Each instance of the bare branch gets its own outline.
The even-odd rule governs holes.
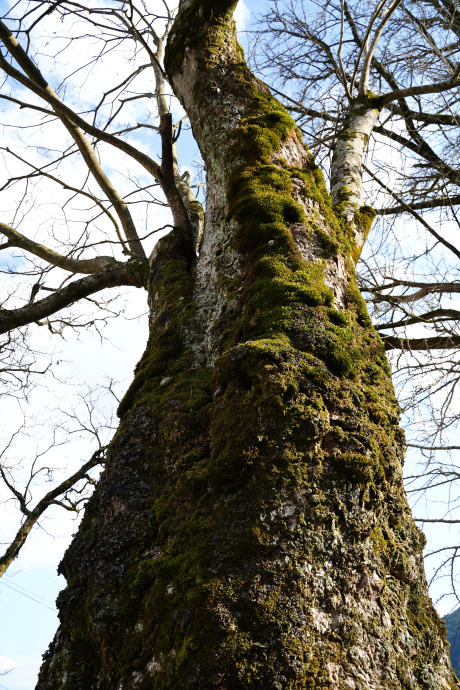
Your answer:
[[[88,462],[81,466],[79,470],[45,495],[32,510],[28,510],[25,514],[26,518],[9,546],[0,558],[0,577],[5,573],[9,566],[17,557],[26,540],[32,529],[46,510],[53,504],[56,503],[56,499],[64,494],[82,479],[86,477],[88,472],[102,462],[106,447],[102,447],[97,450]]]
[[[145,269],[148,265],[147,261],[132,260],[115,268],[110,268],[75,281],[69,285],[56,291],[51,295],[41,300],[17,309],[9,310],[0,308],[0,334],[47,317],[83,298],[109,287],[128,285],[139,287],[145,287]]]
[[[139,241],[134,223],[128,208],[120,195],[108,178],[99,162],[93,149],[79,128],[79,124],[74,122],[62,108],[71,112],[61,101],[59,97],[47,82],[39,70],[22,48],[17,40],[4,24],[0,20],[0,38],[14,58],[28,76],[24,77],[19,71],[10,66],[0,53],[0,66],[6,73],[20,81],[25,86],[48,102],[57,114],[77,145],[89,169],[102,189],[110,200],[118,214],[127,239],[130,244],[133,256],[145,259],[145,253]],[[61,108],[56,108],[56,104],[60,104]]]
[[[452,349],[460,349],[460,336],[454,335],[449,336],[438,336],[423,338],[401,338],[393,336],[381,336],[387,351],[395,350],[418,351],[424,351]]]
[[[366,95],[369,88],[369,74],[372,61],[378,42],[381,37],[385,27],[393,14],[402,2],[402,0],[393,0],[385,14],[384,18],[376,30],[371,44],[369,48],[365,53],[364,58],[359,86],[359,94]]]
[[[420,95],[425,95],[444,92],[456,88],[460,87],[460,80],[457,75],[451,78],[451,79],[436,83],[410,87],[403,89],[398,89],[378,97],[379,105],[383,108],[393,101]]]
[[[43,259],[53,266],[57,266],[72,273],[92,274],[108,268],[116,268],[125,265],[109,256],[99,256],[89,259],[81,259],[79,260],[64,256],[45,246],[27,238],[16,230],[5,224],[0,221],[0,233],[8,237],[10,246],[15,246],[31,253],[38,257]]]
[[[369,175],[403,207],[409,213],[420,222],[437,241],[441,243],[459,258],[460,258],[460,251],[453,245],[444,238],[421,216],[398,195],[386,185],[373,173],[364,164],[363,167]]]

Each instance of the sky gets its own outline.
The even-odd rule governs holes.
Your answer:
[[[34,530],[17,560],[0,582],[0,672],[5,671],[6,675],[0,675],[0,690],[30,690],[34,686],[42,655],[52,638],[58,622],[54,603],[59,590],[65,586],[64,578],[57,575],[57,567],[64,551],[77,527],[77,521],[65,511],[57,510],[45,518],[40,528]],[[41,429],[49,418],[54,418],[57,409],[69,414],[74,410],[68,408],[69,400],[76,405],[72,392],[83,384],[96,388],[106,385],[108,377],[115,375],[119,397],[129,385],[135,365],[142,353],[147,337],[146,305],[141,290],[124,290],[127,320],[113,318],[103,330],[103,338],[69,336],[64,340],[41,333],[43,347],[55,348],[54,360],[60,362],[56,370],[60,381],[47,383],[32,393],[35,427],[31,427],[30,435],[19,438],[15,457],[19,460],[32,458],[46,447],[49,439]],[[45,458],[63,472],[88,459],[94,447],[85,437],[76,433],[68,416],[68,424],[59,437],[63,443]],[[25,410],[16,400],[0,401],[0,417],[5,440],[20,426]],[[240,0],[236,14],[241,44],[246,45],[244,32],[253,12],[261,11],[266,0]],[[14,504],[2,506],[0,514],[0,541],[5,541],[16,529]],[[122,159],[115,153],[104,161],[117,183],[123,186]],[[182,170],[193,169],[190,159],[195,155],[191,142],[183,148]],[[139,135],[140,147],[148,146],[155,150],[155,139]],[[106,395],[104,410],[109,417],[115,404],[110,395]],[[41,66],[52,74],[55,66],[44,54]],[[426,528],[433,544],[439,539],[439,528]],[[158,225],[168,221],[167,211],[158,211],[155,221]],[[183,113],[177,103],[172,110],[177,121]],[[53,212],[49,206],[43,209],[43,223]],[[39,496],[50,487],[44,483],[36,488]],[[451,605],[440,602],[439,609],[444,614]],[[90,93],[79,92],[80,99],[90,99]],[[434,592],[436,600],[442,593],[442,587]],[[0,0],[0,10],[6,4]],[[117,69],[112,62],[110,70]],[[53,201],[59,205],[59,196]],[[28,227],[26,217],[23,226]],[[0,209],[0,214],[8,209]]]

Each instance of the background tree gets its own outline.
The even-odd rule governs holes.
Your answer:
[[[89,10],[71,3],[31,6],[42,14],[21,16],[18,35],[27,38],[53,11],[64,19],[88,17],[84,28],[115,49],[126,34],[154,72],[161,144],[161,164],[122,137],[140,123],[111,132],[122,109],[103,112],[104,96],[92,123],[65,105],[7,27],[2,39],[12,61],[2,57],[1,65],[8,78],[40,99],[41,105],[11,95],[19,105],[60,121],[109,202],[112,226],[118,228],[116,245],[130,257],[125,261],[93,253],[94,244],[108,241],[86,231],[64,252],[30,239],[11,224],[2,226],[8,244],[22,248],[60,271],[88,274],[36,300],[41,283],[34,283],[27,305],[1,310],[4,331],[38,321],[53,326],[55,312],[106,287],[130,285],[149,289],[151,336],[133,384],[120,405],[121,427],[109,451],[106,471],[87,510],[82,528],[61,566],[69,585],[60,601],[62,626],[43,667],[39,687],[115,687],[150,687],[154,675],[156,687],[236,685],[291,687],[385,682],[388,687],[455,685],[436,615],[426,594],[421,556],[423,540],[410,517],[401,481],[402,439],[385,356],[355,285],[353,260],[359,256],[374,214],[363,202],[359,166],[377,111],[399,99],[458,87],[456,75],[440,83],[392,88],[379,97],[368,93],[368,70],[380,28],[370,24],[370,48],[363,56],[357,97],[349,87],[350,107],[333,150],[333,209],[320,172],[304,148],[291,118],[244,64],[232,20],[235,2],[183,2],[169,38],[165,69],[189,118],[207,168],[206,221],[201,245],[204,214],[177,166],[173,127],[164,99],[163,36],[152,24],[159,18],[124,2]],[[148,262],[129,207],[113,186],[88,137],[128,154],[159,184],[172,211],[174,230],[157,244]],[[79,184],[67,191],[88,197],[102,211],[100,198]],[[43,178],[43,167],[32,163],[33,177]],[[121,83],[124,88],[140,71],[133,70]],[[398,8],[390,4],[387,19]]]

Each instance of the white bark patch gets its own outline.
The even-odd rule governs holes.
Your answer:
[[[147,670],[151,675],[155,675],[158,671],[160,671],[162,667],[162,663],[153,657],[151,661],[147,664]]]
[[[290,226],[290,230],[293,238],[304,260],[309,263],[317,262],[322,260],[323,251],[321,246],[309,230],[302,223],[298,223]]]
[[[332,663],[328,663],[327,666],[328,673],[329,677],[329,679],[332,683],[336,684],[336,687],[338,687],[340,672],[340,667],[336,664]]]
[[[325,272],[325,283],[332,291],[334,295],[334,307],[339,310],[344,310],[347,308],[346,297],[346,291],[348,283],[348,275],[345,260],[343,256],[339,255],[335,258],[328,261]]]
[[[310,162],[310,157],[298,137],[297,132],[294,131],[290,137],[281,142],[280,149],[273,157],[274,161],[281,159],[283,159],[289,167],[296,167],[302,169],[307,168]]]
[[[339,310],[347,309],[346,294],[348,282],[348,276],[345,259],[340,255],[333,259],[329,259],[326,264],[324,277],[325,283],[332,291],[334,296],[334,307]],[[320,262],[324,260],[324,251],[321,245],[313,233],[306,228],[303,224],[298,223],[290,226],[290,230],[303,259],[309,263]]]
[[[311,610],[313,621],[315,627],[320,633],[324,633],[329,629],[330,625],[330,619],[328,615],[323,611],[316,608],[312,608]]]
[[[193,346],[196,353],[197,364],[211,366],[220,354],[220,339],[222,334],[220,320],[225,316],[232,319],[239,314],[239,303],[234,297],[230,298],[224,286],[226,281],[232,281],[241,276],[242,266],[242,257],[232,246],[232,241],[235,231],[235,221],[223,221],[228,211],[226,200],[226,191],[216,182],[208,180],[208,192],[206,212],[205,232],[195,272],[195,304],[199,325],[196,342]]]
[[[140,672],[133,672],[131,679],[132,685],[132,687],[136,687],[140,684],[144,677],[142,673]],[[122,690],[122,684],[120,684],[117,689],[118,690]]]
[[[362,163],[363,155],[379,113],[377,109],[369,109],[363,112],[352,113],[345,127],[335,145],[331,172],[332,186],[331,190],[333,206],[345,203],[345,207],[340,211],[348,220],[353,221],[355,213],[363,204],[362,171]]]
[[[325,283],[332,291],[334,295],[334,305],[336,309],[343,310],[347,308],[346,299],[346,294],[348,283],[348,275],[344,258],[340,256],[335,259],[328,259],[325,272]],[[324,250],[319,242],[312,233],[301,222],[290,226],[293,238],[297,245],[304,260],[310,263],[323,260]],[[307,219],[312,220],[321,230],[330,235],[330,229],[322,214],[318,202],[302,194],[302,190],[305,185],[303,180],[293,177],[292,182],[292,196],[302,207]],[[292,137],[282,143],[280,152],[281,156],[290,166],[301,167],[306,167],[309,161],[307,153],[296,137]]]

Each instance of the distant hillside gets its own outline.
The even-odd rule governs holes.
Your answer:
[[[460,607],[456,610],[443,618],[446,626],[447,637],[451,646],[450,651],[450,656],[453,669],[458,678],[460,678]]]

